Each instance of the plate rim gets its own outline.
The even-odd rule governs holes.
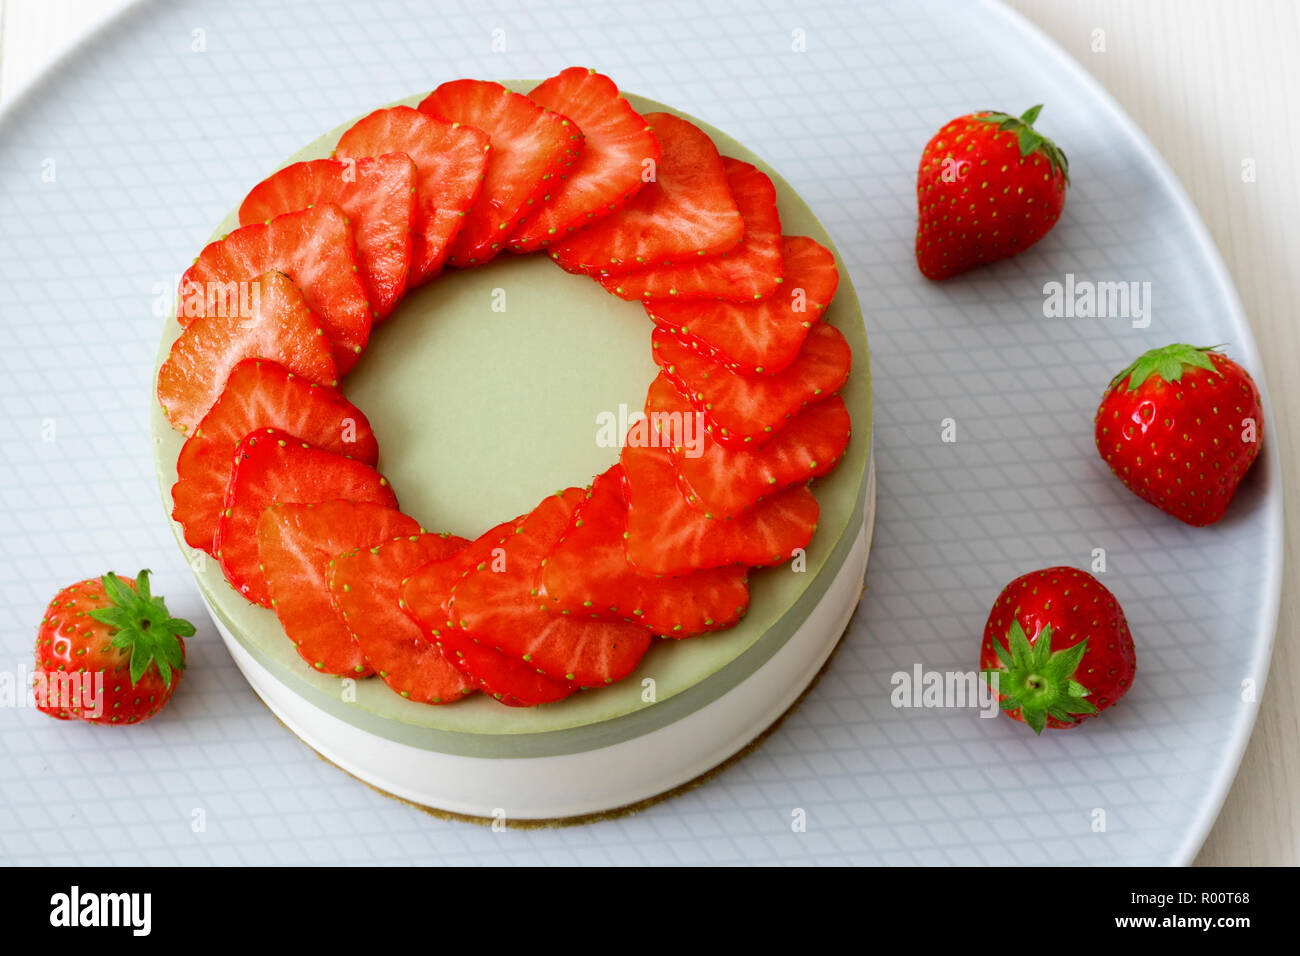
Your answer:
[[[1264,430],[1269,451],[1265,458],[1265,481],[1258,507],[1266,511],[1270,533],[1266,578],[1261,583],[1264,633],[1256,635],[1248,660],[1261,680],[1254,706],[1239,709],[1228,745],[1181,844],[1172,848],[1171,863],[1180,867],[1191,864],[1214,825],[1235,779],[1251,738],[1270,670],[1277,632],[1285,558],[1284,503],[1280,456],[1272,450],[1277,440],[1275,418],[1258,346],[1234,283],[1221,254],[1184,186],[1149,138],[1105,87],[1045,32],[1001,0],[979,0],[983,10],[1001,19],[1005,27],[1019,35],[1027,50],[1047,59],[1072,84],[1089,95],[1153,172],[1170,199],[1202,261],[1209,266],[1208,279],[1228,309],[1223,320],[1238,332],[1233,346],[1239,349],[1260,391],[1265,415]]]

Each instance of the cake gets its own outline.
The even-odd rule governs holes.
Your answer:
[[[652,158],[624,117],[608,126],[588,112],[613,83],[587,70],[567,70],[548,81],[504,83],[550,110],[530,128],[546,157],[536,160],[451,114],[505,99],[499,85],[459,80],[348,122],[303,148],[245,199],[243,213],[228,215],[190,273],[220,285],[255,271],[257,293],[227,316],[182,291],[162,338],[152,432],[162,497],[217,629],[255,691],[290,729],[328,760],[391,795],[455,815],[509,821],[576,819],[649,800],[693,780],[739,752],[789,710],[829,658],[862,592],[874,499],[868,354],[860,307],[831,239],[790,186],[741,144],[703,122],[635,95],[616,100],[669,147]],[[641,185],[578,222],[573,203],[542,215],[558,186],[619,151],[685,211],[720,179],[677,173],[715,149],[736,211],[703,210],[686,242],[710,242],[668,265],[633,261],[654,237],[653,202],[633,202]],[[235,451],[219,514],[197,521],[178,481],[203,451],[184,447],[209,416],[255,427],[214,446]],[[808,323],[738,338],[736,323],[784,297],[810,299]],[[333,196],[302,163],[331,158],[368,185]],[[503,182],[488,145],[539,180],[536,191]],[[379,150],[411,126],[439,150]],[[287,405],[263,423],[246,403],[273,392]],[[471,202],[455,203],[467,165],[482,182]],[[318,191],[309,209],[287,209],[304,184]],[[677,431],[667,442],[648,429],[645,414]],[[294,243],[292,252],[268,265],[261,251]],[[817,275],[837,275],[821,303]],[[360,268],[336,260],[340,242]],[[446,192],[422,207],[421,190]]]

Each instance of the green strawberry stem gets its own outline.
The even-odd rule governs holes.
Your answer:
[[[1147,351],[1112,379],[1111,387],[1128,376],[1127,391],[1134,391],[1154,373],[1166,382],[1173,383],[1180,380],[1185,368],[1199,368],[1221,374],[1209,357],[1209,353],[1216,351],[1223,346],[1197,347],[1181,343],[1176,343]]]
[[[141,570],[134,590],[111,571],[101,579],[111,606],[89,611],[91,618],[117,629],[109,642],[113,647],[130,650],[130,674],[132,686],[136,685],[151,664],[155,665],[165,685],[171,686],[173,669],[184,670],[185,662],[178,637],[191,637],[196,630],[188,621],[171,617],[162,598],[151,596],[148,570]]]
[[[1096,714],[1097,708],[1085,699],[1091,691],[1073,678],[1086,650],[1087,640],[1055,653],[1051,649],[1051,626],[1043,627],[1035,643],[1030,644],[1018,620],[1014,618],[1008,636],[1009,650],[996,640],[992,641],[994,650],[1002,664],[1003,668],[988,668],[983,671],[985,679],[994,690],[1005,695],[999,706],[1006,711],[1020,710],[1025,723],[1038,734],[1042,732],[1049,716],[1063,723],[1073,723],[1075,714]]]
[[[1041,103],[1030,108],[1018,117],[999,111],[985,111],[973,117],[979,121],[995,124],[999,130],[1013,133],[1017,138],[1022,158],[1037,151],[1042,153],[1048,160],[1053,171],[1060,170],[1069,183],[1069,173],[1068,160],[1064,152],[1052,141],[1034,129],[1033,125],[1043,107]]]

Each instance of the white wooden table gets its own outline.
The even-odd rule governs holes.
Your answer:
[[[1287,585],[1294,579],[1300,533],[1300,448],[1293,429],[1300,418],[1300,378],[1294,373],[1300,350],[1300,203],[1300,125],[1295,122],[1295,100],[1300,97],[1300,71],[1294,55],[1300,47],[1300,4],[1285,0],[1009,0],[1010,4],[1047,33],[1101,82],[1145,131],[1185,185],[1228,264],[1263,355],[1272,397],[1287,492]],[[1242,864],[1291,865],[1300,864],[1300,613],[1294,588],[1285,586],[1273,665],[1250,746],[1221,816],[1196,862],[1207,865]],[[15,94],[68,45],[123,5],[121,0],[0,0],[0,99]],[[1255,181],[1244,183],[1241,171],[1243,162],[1253,161]]]

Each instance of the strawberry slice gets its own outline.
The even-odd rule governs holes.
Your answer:
[[[413,701],[430,704],[451,703],[474,691],[473,684],[445,659],[439,649],[426,640],[419,626],[401,609],[401,591],[405,578],[424,564],[448,558],[469,544],[468,540],[452,535],[425,533],[399,537],[375,546],[361,548],[334,558],[328,580],[332,601],[361,650],[366,662],[392,690]]]
[[[509,241],[512,251],[524,254],[563,240],[567,235],[618,209],[645,185],[642,175],[647,160],[657,164],[661,156],[658,142],[643,116],[635,112],[609,77],[581,67],[571,67],[542,82],[529,93],[529,98],[538,105],[569,117],[585,135],[583,151],[565,179],[550,189],[549,199],[529,213]]]
[[[539,595],[548,609],[582,618],[631,621],[656,634],[678,638],[730,627],[742,617],[749,604],[746,566],[736,565],[673,577],[640,575],[629,563],[624,538],[628,523],[622,465],[616,465],[596,478],[586,498],[578,504],[569,527],[542,567]]]
[[[620,273],[648,266],[663,266],[695,261],[696,256],[718,256],[738,246],[744,233],[744,221],[729,188],[721,157],[708,135],[690,123],[671,114],[653,113],[645,115],[661,147],[661,157],[655,168],[655,180],[644,187],[618,211],[599,220],[553,248],[552,257],[567,271],[596,275]]]
[[[838,274],[832,252],[806,236],[786,236],[782,238],[783,278],[781,291],[762,301],[737,304],[720,301],[674,302],[660,299],[644,303],[647,312],[655,322],[744,375],[776,374],[794,362],[812,325],[819,321],[837,291]]]
[[[752,165],[730,157],[722,157],[728,185],[744,220],[744,235],[739,245],[720,256],[691,261],[672,267],[641,269],[601,278],[601,283],[607,290],[624,299],[659,300],[720,300],[738,302],[764,300],[775,292],[782,280],[782,244],[775,189],[769,177]]]
[[[647,574],[681,575],[708,568],[739,564],[754,566],[776,565],[790,559],[794,550],[807,547],[815,529],[819,510],[814,494],[803,484],[791,487],[730,518],[710,518],[689,503],[680,488],[668,449],[628,445],[622,451],[628,507],[626,548],[629,559],[638,570]]]
[[[328,581],[336,558],[348,551],[367,548],[399,536],[418,536],[422,530],[417,521],[386,505],[335,499],[309,503],[273,503],[263,511],[256,526],[256,546],[276,615],[301,656],[318,672],[359,678],[374,673],[360,646],[333,602]]]
[[[473,568],[500,558],[494,553],[505,536],[513,535],[526,515],[492,529],[451,557],[424,565],[412,574],[402,586],[402,608],[420,627],[424,635],[459,672],[498,701],[509,706],[533,706],[563,699],[579,689],[571,682],[553,680],[540,674],[535,666],[515,659],[480,643],[472,635],[449,624],[452,588]]]
[[[232,369],[244,359],[263,357],[310,381],[336,387],[338,375],[320,320],[309,308],[297,286],[283,273],[271,272],[253,279],[247,314],[204,315],[184,328],[158,371],[157,396],[172,427],[183,432],[191,432],[215,404]]]
[[[230,584],[249,601],[270,608],[271,596],[259,563],[256,529],[263,510],[275,503],[316,502],[340,498],[381,504],[396,509],[397,501],[385,478],[370,466],[338,454],[315,448],[284,431],[265,427],[245,437],[235,447],[233,463],[214,540],[216,555]]]
[[[181,279],[177,316],[182,327],[205,315],[231,313],[230,303],[244,297],[248,282],[271,271],[283,272],[298,286],[309,308],[318,315],[329,339],[340,374],[345,374],[356,362],[369,339],[372,311],[359,274],[355,242],[346,216],[337,205],[326,203],[280,216],[267,223],[244,226],[207,245]]]
[[[411,269],[407,285],[414,287],[437,275],[481,190],[488,161],[488,135],[480,130],[437,119],[410,107],[400,106],[377,110],[358,121],[341,136],[332,156],[340,161],[403,151],[417,166],[416,203],[412,225]]]
[[[657,431],[660,447],[671,447],[674,467],[685,485],[688,501],[711,517],[724,518],[739,514],[775,492],[832,471],[846,449],[851,433],[851,421],[845,404],[838,395],[803,409],[764,445],[723,446],[697,429],[695,441],[682,425],[695,411],[689,399],[662,373],[652,383],[646,400],[647,426]]]
[[[353,229],[362,279],[376,320],[387,317],[404,294],[411,261],[411,231],[415,205],[416,167],[409,157],[400,152],[348,162],[324,159],[295,163],[280,170],[253,188],[240,206],[239,218],[241,225],[265,222],[283,214],[308,208],[317,203],[335,203],[347,216]]]
[[[491,146],[483,189],[450,253],[451,263],[463,267],[485,263],[494,257],[510,238],[524,216],[543,202],[583,150],[583,134],[571,120],[493,82],[464,79],[441,84],[418,105],[421,112],[484,131],[490,138]]]
[[[374,465],[379,452],[368,418],[337,391],[300,378],[274,362],[246,358],[233,368],[218,399],[182,447],[177,463],[178,480],[172,487],[173,508],[172,517],[182,525],[187,544],[215,555],[213,541],[223,504],[236,444],[246,435],[260,428],[278,428],[313,446]]]
[[[652,635],[634,624],[582,620],[545,610],[537,593],[541,563],[563,535],[579,502],[585,497],[582,489],[572,488],[543,500],[516,529],[499,543],[498,561],[477,565],[453,588],[449,611],[455,626],[512,659],[530,663],[546,676],[588,687],[612,683],[631,672],[647,649]]]
[[[796,361],[781,372],[770,376],[745,376],[729,369],[714,359],[699,352],[659,327],[652,335],[653,357],[661,369],[706,415],[706,431],[723,445],[762,444],[780,429],[804,406],[828,398],[843,386],[851,369],[852,355],[847,342],[837,329],[821,322],[812,328]]]

